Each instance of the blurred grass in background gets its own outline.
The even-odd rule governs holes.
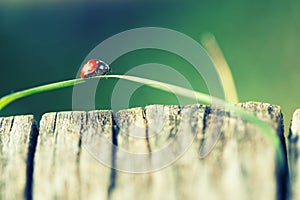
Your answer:
[[[285,115],[285,125],[287,126],[294,110],[300,106],[300,94],[299,90],[300,76],[300,1],[261,1],[257,0],[225,1],[191,1],[184,3],[177,1],[98,1],[69,1],[65,2],[51,1],[40,3],[33,1],[1,0],[0,5],[0,59],[1,63],[0,94],[2,96],[11,92],[47,83],[74,78],[87,54],[97,45],[107,38],[122,31],[134,28],[152,26],[169,28],[183,33],[200,42],[201,33],[210,32],[214,34],[231,68],[236,85],[240,101],[262,101],[280,105]],[[196,90],[207,92],[204,81],[196,75],[195,70],[183,59],[170,53],[156,50],[140,50],[123,55],[112,64],[113,73],[121,74],[138,65],[153,62],[165,64],[178,70],[189,79]],[[70,88],[37,95],[20,100],[8,106],[1,112],[1,116],[32,113],[39,117],[45,112],[51,111],[72,110],[72,89]],[[130,102],[130,106],[142,106],[155,103],[176,104],[177,100],[173,95],[154,90],[143,86],[135,92]],[[96,100],[98,109],[110,109],[110,96],[116,80],[103,80],[99,85]]]

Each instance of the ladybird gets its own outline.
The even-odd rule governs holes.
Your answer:
[[[111,72],[111,68],[104,62],[100,60],[92,59],[93,60],[89,60],[81,69],[80,74],[80,76],[83,80],[83,78],[87,78],[95,76],[104,75],[110,72]]]

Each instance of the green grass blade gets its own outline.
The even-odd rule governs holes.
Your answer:
[[[24,97],[35,94],[52,90],[68,87],[85,82],[85,80],[83,79],[72,79],[74,80],[70,80],[53,83],[40,86],[28,89],[10,94],[5,96],[0,99],[0,111],[6,106],[10,103],[14,101],[23,97]]]
[[[238,97],[233,77],[229,66],[216,39],[212,33],[203,33],[201,37],[201,42],[205,48],[212,59],[218,72],[225,94],[226,100],[231,103],[238,103]]]

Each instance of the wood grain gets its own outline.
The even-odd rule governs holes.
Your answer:
[[[266,139],[258,128],[245,122],[229,112],[217,108],[200,105],[182,106],[149,106],[144,109],[146,125],[142,130],[148,130],[148,135],[153,135],[148,141],[144,140],[142,149],[150,149],[153,153],[139,162],[124,156],[123,151],[131,151],[127,146],[134,146],[142,144],[139,140],[134,140],[136,133],[130,132],[131,138],[126,131],[120,131],[121,134],[127,133],[125,141],[123,136],[118,136],[118,142],[128,144],[119,147],[116,158],[121,170],[117,172],[114,189],[111,196],[113,200],[122,197],[138,199],[285,199],[285,190],[276,183],[282,181],[285,186],[285,180],[281,177],[285,172],[278,172],[275,148]],[[260,118],[275,128],[279,137],[283,138],[282,117],[279,107],[268,104],[252,103],[239,104],[245,109],[255,113]],[[141,169],[148,173],[135,174],[128,173],[128,168],[122,169],[125,162],[133,169]],[[169,152],[154,156],[156,151],[164,149],[167,144]],[[125,113],[133,111],[124,110],[119,118],[124,119]],[[171,157],[174,162],[166,163]],[[134,119],[131,124],[139,124]],[[131,127],[131,131],[139,129]],[[135,116],[142,115],[135,112]],[[135,111],[141,113],[141,109]]]
[[[82,112],[69,112],[51,113],[45,114],[42,118],[40,126],[40,135],[36,151],[34,181],[34,199],[106,199],[107,195],[107,190],[109,186],[110,174],[110,168],[102,165],[87,152],[89,151],[103,153],[111,162],[111,148],[106,148],[101,145],[101,139],[107,135],[106,140],[110,142],[112,135],[112,124],[111,111],[97,111],[88,113]],[[85,146],[88,142],[89,146]]]
[[[32,182],[33,164],[33,159],[36,143],[38,133],[35,124],[35,122],[32,115],[23,115],[25,116],[5,117],[0,117],[0,199],[31,199]]]
[[[22,122],[23,126],[15,124],[18,117],[0,118],[1,174],[0,194],[3,199],[20,199],[24,198],[43,199],[210,199],[286,199],[288,194],[288,176],[286,162],[284,171],[279,167],[275,149],[258,128],[242,120],[234,113],[220,108],[196,104],[185,106],[151,105],[144,108],[133,108],[119,111],[115,113],[109,110],[92,111],[88,112],[78,111],[47,113],[41,119],[39,132],[35,131],[35,137],[29,137],[33,132],[33,117]],[[283,133],[283,119],[279,106],[264,103],[248,102],[239,105],[272,126],[285,151],[285,141]],[[6,151],[14,146],[27,151]],[[10,185],[10,176],[15,177],[14,183],[17,187]],[[11,138],[21,129],[25,131],[18,133],[17,139]],[[19,166],[17,171],[15,165]]]

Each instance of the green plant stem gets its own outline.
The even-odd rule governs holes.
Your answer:
[[[260,128],[265,136],[271,143],[276,149],[278,161],[280,165],[280,168],[284,166],[284,156],[282,147],[280,141],[272,127],[260,120],[255,115],[248,112],[232,104],[228,103],[221,99],[216,98],[200,92],[194,91],[184,88],[170,84],[138,77],[121,75],[107,75],[103,76],[99,76],[90,78],[90,79],[101,78],[113,78],[122,79],[139,83],[144,84],[149,86],[160,90],[169,92],[173,90],[175,94],[184,96],[192,99],[196,99],[198,102],[202,102],[208,104],[217,105],[225,108],[235,112],[240,118],[255,125]],[[86,82],[87,79],[74,79],[72,80],[62,81],[32,88],[21,91],[4,96],[0,100],[0,111],[7,105],[13,101],[31,95],[47,91],[68,87]]]
[[[52,90],[54,90],[67,87],[74,86],[74,85],[86,82],[86,80],[82,79],[72,79],[74,80],[70,80],[53,83],[40,86],[24,90],[13,93],[5,96],[0,99],[0,111],[11,102],[21,98],[24,97],[35,94]]]
[[[207,32],[207,33],[202,34],[201,38],[201,42],[208,52],[214,63],[217,70],[225,93],[225,97],[228,102],[233,103],[238,103],[238,97],[232,74],[229,66],[215,37],[212,33]]]

